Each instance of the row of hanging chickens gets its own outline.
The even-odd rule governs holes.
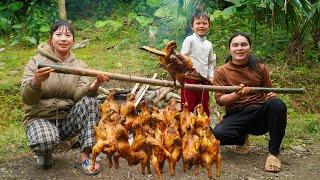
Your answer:
[[[136,113],[136,109],[134,103],[136,97],[132,94],[128,94],[125,102],[120,105],[114,100],[114,96],[115,92],[111,92],[100,107],[100,121],[95,129],[96,143],[92,150],[93,168],[96,160],[97,155],[101,152],[105,153],[109,162],[109,168],[112,168],[114,160],[116,170],[119,166],[119,157],[126,158],[129,166],[141,164],[141,173],[144,175],[146,166],[150,175],[150,163],[151,163],[157,175],[157,179],[162,179],[163,168],[166,160],[168,160],[170,172],[170,175],[174,176],[176,164],[182,157],[184,173],[193,166],[195,166],[195,174],[198,175],[200,165],[207,167],[208,178],[212,178],[211,166],[216,163],[216,176],[220,176],[221,172],[221,156],[219,150],[220,143],[213,135],[210,130],[210,120],[204,111],[202,105],[196,106],[197,116],[188,111],[186,106],[180,113],[176,106],[176,101],[171,99],[165,109],[159,109],[155,106],[149,107],[146,101],[142,101],[139,105],[141,109],[139,114]],[[129,134],[133,134],[133,141],[129,142]]]

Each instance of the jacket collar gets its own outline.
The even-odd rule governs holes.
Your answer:
[[[68,63],[73,61],[75,58],[74,54],[71,51],[69,57],[64,61],[62,60],[58,57],[56,55],[53,51],[50,45],[46,44],[42,44],[38,46],[38,50],[39,54],[40,54],[53,60],[54,61],[62,63],[64,63],[68,62]]]

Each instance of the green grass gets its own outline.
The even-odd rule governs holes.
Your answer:
[[[288,112],[288,118],[286,132],[285,136],[282,143],[282,147],[285,149],[291,148],[293,146],[301,146],[306,147],[311,146],[314,144],[319,144],[320,136],[320,114],[312,114],[292,112]],[[266,135],[262,136],[255,136],[251,135],[250,137],[250,141],[252,145],[254,145],[264,147],[268,147],[268,143],[269,137],[267,133]]]
[[[21,120],[23,116],[23,113],[21,109],[21,103],[19,95],[19,87],[16,82],[15,84],[9,83],[5,83],[1,82],[0,85],[0,126],[0,162],[4,161],[24,152],[28,151],[27,147],[27,143]],[[15,80],[15,77],[11,78]]]
[[[77,33],[76,39],[78,40],[90,38],[90,43],[86,48],[77,49],[73,51],[79,59],[83,60],[92,68],[103,71],[120,73],[130,75],[151,77],[156,72],[160,74],[160,78],[168,78],[168,74],[157,66],[158,58],[153,55],[149,54],[138,49],[140,45],[147,45],[147,35],[143,32],[131,28],[121,31],[112,33],[106,32],[102,29],[88,28]],[[287,66],[283,66],[283,64],[268,63],[269,69],[273,72],[271,76],[275,87],[304,87],[308,90],[308,94],[304,95],[280,95],[288,107],[288,124],[283,146],[288,149],[293,145],[311,143],[318,143],[320,139],[320,125],[319,104],[320,94],[319,89],[320,69],[318,64],[311,67],[302,67],[298,68]],[[19,93],[20,83],[24,67],[31,57],[36,54],[36,47],[23,47],[6,47],[5,51],[0,53],[0,162],[8,161],[12,158],[28,152],[27,143],[22,123],[23,113],[21,109],[21,101]],[[267,136],[261,136],[257,137],[251,136],[252,144],[262,146],[267,146]],[[111,45],[116,45],[114,48],[108,49]],[[218,58],[222,61],[223,57]],[[222,62],[217,63],[222,65]]]

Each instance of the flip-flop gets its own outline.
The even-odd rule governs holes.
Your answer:
[[[84,174],[91,176],[96,175],[101,172],[102,168],[102,167],[100,164],[99,168],[92,172],[90,172],[89,168],[91,168],[91,165],[92,161],[88,159],[85,160],[81,163],[83,164],[77,163],[74,165],[74,168],[81,170]]]
[[[275,173],[280,172],[281,168],[281,163],[278,157],[275,156],[271,154],[269,154],[266,160],[265,169],[268,173],[269,172]]]

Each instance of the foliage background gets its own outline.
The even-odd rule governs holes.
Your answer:
[[[319,23],[320,1],[316,0],[219,0],[129,0],[66,0],[68,18],[73,24],[76,30],[76,40],[90,39],[90,45],[86,48],[74,50],[77,56],[87,62],[89,66],[100,70],[145,76],[149,76],[156,72],[160,72],[161,78],[168,78],[167,73],[157,66],[156,58],[137,49],[140,45],[148,45],[161,49],[167,41],[174,40],[181,44],[184,38],[192,32],[189,24],[191,14],[197,9],[201,9],[207,12],[211,18],[211,26],[207,37],[213,44],[215,52],[218,58],[218,65],[223,64],[226,56],[228,39],[234,32],[241,31],[251,35],[253,43],[253,53],[264,61],[269,66],[274,87],[304,87],[308,92],[304,95],[291,95],[285,94],[280,96],[286,103],[288,107],[289,122],[284,145],[288,147],[297,144],[314,143],[320,139],[320,122],[319,118],[320,106],[320,50],[320,27]],[[47,41],[50,24],[58,19],[58,0],[27,0],[21,1],[5,0],[0,2],[0,133],[0,162],[27,151],[26,144],[27,144],[21,122],[23,114],[19,94],[20,81],[24,67],[30,57],[35,56],[37,44]],[[265,145],[264,139],[257,139],[256,143]]]

